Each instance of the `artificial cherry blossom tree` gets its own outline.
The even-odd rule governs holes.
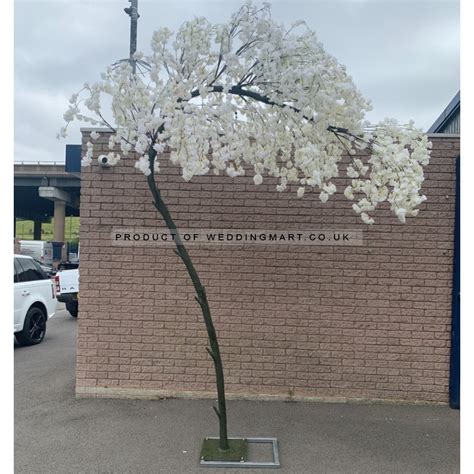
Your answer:
[[[343,174],[352,179],[344,194],[364,223],[373,225],[375,208],[385,200],[401,222],[418,213],[417,206],[427,198],[419,193],[423,180],[423,166],[428,164],[431,144],[425,135],[411,123],[401,126],[389,118],[373,126],[363,119],[371,107],[355,86],[345,67],[325,51],[314,33],[302,21],[286,27],[273,21],[269,4],[259,7],[247,3],[231,16],[230,23],[214,25],[201,17],[185,23],[175,34],[165,27],[153,33],[150,55],[135,54],[131,63],[109,68],[102,74],[99,82],[85,85],[79,93],[72,96],[64,118],[67,123],[59,134],[64,137],[70,121],[77,120],[110,129],[109,162],[112,166],[131,155],[136,159],[136,167],[144,174],[156,209],[175,236],[176,252],[183,262],[193,284],[209,337],[209,353],[215,365],[218,399],[217,413],[220,429],[220,450],[229,450],[222,360],[206,292],[160,191],[160,154],[168,148],[171,162],[179,166],[184,180],[189,181],[196,175],[225,174],[232,178],[251,172],[255,185],[261,185],[266,175],[277,179],[276,191],[282,192],[294,184],[300,199],[308,191],[317,191],[323,204],[337,191],[332,179]],[[93,142],[100,135],[93,131],[81,164],[88,167],[94,156]],[[133,74],[135,64],[146,66],[147,73]],[[352,157],[359,150],[366,150],[366,160]],[[349,153],[352,163],[341,167],[341,159]],[[102,109],[103,96],[109,96],[108,112]],[[120,144],[121,154],[114,152]]]

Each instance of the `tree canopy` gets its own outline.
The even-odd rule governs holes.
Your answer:
[[[159,172],[159,154],[168,148],[172,163],[179,165],[185,180],[209,173],[240,176],[253,169],[254,184],[261,185],[266,175],[277,178],[276,190],[281,192],[294,184],[299,198],[314,187],[323,203],[337,190],[333,178],[346,175],[351,181],[344,191],[346,198],[354,201],[352,207],[366,224],[375,222],[370,215],[381,202],[388,201],[392,212],[402,221],[418,213],[417,207],[427,198],[420,194],[423,178],[423,167],[428,164],[431,145],[426,135],[411,123],[400,125],[390,118],[374,125],[365,120],[365,113],[371,109],[370,102],[363,97],[343,65],[326,52],[314,33],[302,21],[287,27],[272,20],[270,4],[260,7],[248,2],[232,15],[229,23],[213,25],[203,17],[186,22],[174,33],[164,27],[153,33],[150,55],[136,53],[131,62],[108,67],[96,83],[86,83],[81,91],[71,97],[69,107],[64,116],[66,125],[59,134],[65,136],[70,121],[77,120],[111,129],[109,162],[112,166],[129,154],[136,158],[136,167],[146,175]],[[94,155],[93,141],[100,135],[93,131],[82,164],[89,165]],[[348,154],[352,158],[349,165],[342,165],[342,157]],[[141,67],[134,75],[132,62]]]

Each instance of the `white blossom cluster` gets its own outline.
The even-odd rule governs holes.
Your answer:
[[[417,213],[416,207],[426,198],[420,195],[424,166],[428,163],[431,145],[424,134],[410,123],[402,127],[390,119],[373,126],[363,119],[371,107],[358,90],[343,65],[325,51],[313,32],[302,21],[287,28],[272,19],[269,3],[260,8],[248,2],[232,16],[229,23],[212,25],[203,17],[184,23],[176,33],[164,28],[154,32],[151,44],[152,52],[148,57],[137,53],[135,59],[150,64],[149,74],[133,74],[129,64],[108,68],[98,83],[88,84],[70,99],[70,107],[64,115],[67,125],[59,134],[64,137],[68,123],[77,120],[108,127],[112,131],[109,146],[112,151],[119,144],[123,157],[132,152],[137,156],[136,167],[146,175],[160,170],[156,157],[168,147],[171,161],[180,166],[184,180],[211,172],[232,177],[241,176],[251,167],[255,185],[263,184],[266,176],[277,178],[277,191],[284,191],[290,185],[297,185],[297,194],[301,199],[309,188],[315,188],[324,203],[337,191],[332,180],[345,172],[352,181],[343,194],[354,201],[353,209],[367,225],[375,221],[369,215],[380,202],[387,201],[401,222]],[[107,95],[111,103],[111,121],[104,117],[101,99]],[[87,165],[92,161],[93,147],[89,141],[82,164]],[[340,159],[350,153],[352,164],[344,170]],[[113,154],[112,164],[117,163],[121,156]],[[98,138],[98,134],[91,134],[92,142]]]

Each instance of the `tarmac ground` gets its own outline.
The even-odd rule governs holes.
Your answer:
[[[158,473],[162,474],[213,473],[260,473],[273,471],[258,469],[203,468],[198,465],[201,444],[204,436],[217,436],[217,420],[211,408],[212,400],[154,400],[76,399],[74,390],[76,320],[62,309],[48,322],[47,335],[40,345],[29,347],[15,347],[15,473],[101,473]],[[278,437],[281,468],[273,472],[282,474],[343,473],[414,473],[459,473],[459,412],[443,406],[378,404],[228,401],[229,436]],[[270,453],[261,451],[260,455],[267,457]]]

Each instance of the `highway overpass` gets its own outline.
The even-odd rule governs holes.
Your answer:
[[[67,145],[66,162],[14,162],[14,211],[15,223],[17,218],[32,220],[34,224],[34,240],[41,240],[41,223],[50,221],[54,216],[54,234],[53,241],[64,242],[65,216],[79,216],[80,190],[80,145]]]

